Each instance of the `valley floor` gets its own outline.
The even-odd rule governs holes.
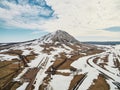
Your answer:
[[[16,48],[13,48],[9,50],[1,50],[0,53],[0,90],[120,90],[120,45],[112,46],[102,46],[96,51],[83,52],[77,54],[75,51],[74,54],[71,48],[64,45],[62,46],[65,48],[58,47],[60,48],[54,47],[52,47],[50,53],[43,53],[44,49],[44,48],[37,46],[33,46],[29,47],[28,46],[26,50],[25,47],[21,47],[21,50],[16,50]],[[103,49],[105,49],[100,51],[101,47]]]

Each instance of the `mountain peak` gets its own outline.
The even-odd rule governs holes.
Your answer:
[[[61,30],[58,30],[52,33],[46,34],[48,35],[43,36],[41,40],[46,42],[46,41],[50,42],[48,41],[57,42],[58,42],[66,44],[71,43],[72,43],[76,44],[81,43],[72,36],[66,32]]]
[[[50,34],[53,34],[54,36],[62,34],[68,34],[68,33],[62,30],[58,30]]]
[[[58,30],[54,32],[57,33],[66,32],[62,30]]]

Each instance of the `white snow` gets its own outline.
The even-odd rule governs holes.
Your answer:
[[[40,85],[41,85],[43,80],[43,79],[48,75],[43,72],[45,70],[41,70],[37,73],[36,80],[35,78],[36,83],[33,85],[35,86],[34,90],[38,90]]]
[[[8,49],[2,49],[4,50],[0,50],[0,52],[5,52],[10,50]]]
[[[117,76],[120,76],[120,72],[118,68],[117,69],[115,65],[114,64],[114,63],[116,60],[117,58],[120,62],[120,58],[118,57],[120,48],[120,45],[114,45],[116,46],[111,46],[108,51],[108,55],[109,53],[108,58],[108,62],[106,64],[108,65],[104,65],[104,66],[107,70],[111,72]]]
[[[20,78],[26,73],[29,68],[27,66],[17,77],[12,80],[16,81],[20,81]]]
[[[120,78],[117,76],[105,70],[97,65],[93,62],[93,59],[89,59],[88,61],[95,69],[100,71],[112,78],[116,81],[119,82],[120,80]]]
[[[36,83],[33,85],[35,86],[34,90],[38,90],[40,85],[41,85],[43,80],[47,75],[46,73],[45,75],[45,71],[49,68],[48,67],[53,64],[49,62],[51,61],[49,59],[46,66],[42,66],[44,67],[40,69],[40,70],[37,74],[35,81]],[[44,62],[46,58],[44,58],[43,62]]]
[[[114,61],[113,63],[114,58],[113,54],[109,54],[108,61],[107,65],[108,64],[110,66],[114,66]]]
[[[114,52],[113,54],[111,50],[111,53],[109,54],[108,59],[107,65],[104,66],[105,68],[116,75],[119,75],[120,73],[118,72],[120,72],[118,68],[115,68],[114,62],[115,60]]]
[[[71,64],[71,66],[72,66],[78,69],[79,71],[81,68],[81,72],[79,72],[79,74],[83,74],[87,72],[88,72],[87,77],[86,78],[80,86],[78,90],[87,90],[90,86],[91,85],[92,85],[94,79],[98,79],[97,78],[99,74],[99,73],[96,69],[92,67],[87,64],[87,60],[92,57],[94,57],[91,59],[96,58],[94,56],[96,55],[89,55],[91,56],[87,56],[80,58]]]
[[[0,61],[8,60],[9,61],[16,58],[19,59],[19,57],[17,56],[8,55],[4,54],[0,54]]]
[[[67,54],[66,56],[67,58],[71,58],[72,55]]]
[[[82,73],[85,73],[89,71],[89,68],[91,68],[87,63],[87,59],[90,59],[88,58],[95,56],[93,55],[89,55],[91,56],[87,56],[80,58],[72,63],[71,66],[72,66],[78,69],[82,69]]]
[[[25,90],[27,86],[29,83],[30,82],[24,82],[21,86],[16,89],[17,90]]]
[[[22,56],[23,55],[29,55],[30,54],[30,50],[23,50]]]
[[[100,72],[102,72],[108,76],[112,78],[116,81],[119,82],[120,80],[120,78],[112,73],[105,70],[97,65],[93,62],[94,58],[99,57],[101,57],[99,58],[106,56],[104,55],[108,55],[108,53],[106,52],[102,52],[104,53],[93,55],[87,56],[80,58],[71,64],[71,66],[72,66],[78,69],[79,70],[80,69],[83,71],[79,73],[83,73],[88,72],[88,74],[86,78],[81,85],[80,84],[79,90],[87,90],[92,83],[93,80],[98,78],[96,77],[98,76]],[[109,59],[112,60],[109,64],[112,65],[113,58],[114,57],[110,55]],[[100,58],[98,63],[102,61],[101,60]],[[114,68],[114,72],[117,72],[119,71],[115,71],[115,70]],[[112,85],[113,86],[115,87],[116,86]],[[87,62],[88,60],[88,64]],[[110,87],[112,88],[114,87]],[[94,67],[91,67],[92,66]],[[110,71],[110,68],[109,69]]]
[[[56,47],[58,48],[54,47],[52,48],[55,50],[50,52],[52,56],[53,55],[56,56],[54,55],[59,55],[60,53],[65,52],[66,54],[70,54],[71,51],[65,49],[61,47]]]
[[[31,68],[36,67],[43,58],[47,56],[47,54],[41,54],[39,55],[33,60],[29,63],[28,64]]]
[[[88,55],[85,53],[81,53],[79,54]]]
[[[120,45],[115,45],[115,47],[114,45],[115,49],[120,50]]]
[[[111,50],[119,61],[120,63],[120,58],[119,59],[118,54],[120,56],[120,45],[117,45],[112,48],[111,49]]]
[[[29,47],[32,48],[35,53],[40,54],[40,53],[43,49],[44,48],[39,46],[41,45],[34,45]]]
[[[64,48],[69,50],[72,51],[73,51],[73,49],[69,47],[64,44],[62,44]]]
[[[99,59],[97,61],[97,65],[100,65],[98,64],[105,62],[103,60]]]
[[[115,75],[117,76],[118,74],[120,77],[120,72],[118,68],[110,67],[112,66],[105,65],[104,67],[109,71]]]
[[[65,70],[57,70],[58,72],[65,73],[70,73],[72,72],[68,69],[63,69]]]
[[[110,80],[106,80],[110,87],[110,90],[118,90],[116,84],[115,86],[112,82],[114,81]]]
[[[99,72],[93,68],[90,68],[86,78],[85,79],[78,89],[79,90],[86,90],[92,85],[93,81],[93,80],[98,78]]]
[[[68,90],[70,83],[73,78],[73,76],[65,76],[59,75],[55,75],[51,78],[53,78],[50,83],[50,84],[53,88],[53,90]]]
[[[45,75],[45,71],[49,68],[48,67],[52,65],[54,63],[49,62],[54,59],[51,55],[49,56],[44,56],[44,58],[43,62],[46,60],[44,59],[48,59],[48,61],[45,67],[44,65],[42,69],[40,69],[40,70],[37,74],[35,81],[36,83],[33,85],[35,86],[34,90],[38,90],[40,85],[41,85],[41,84],[43,80],[47,75],[46,73]]]
[[[93,55],[87,56],[80,58],[72,63],[71,66],[76,68],[78,70],[74,73],[79,74],[83,74],[87,73],[87,76],[83,82],[80,86],[78,90],[86,90],[93,84],[93,80],[98,78],[98,75],[102,72],[112,78],[116,81],[119,82],[120,80],[119,76],[118,76],[120,71],[116,68],[112,68],[115,66],[114,63],[114,59],[117,58],[120,62],[120,58],[117,56],[120,55],[120,45],[116,45],[118,46],[105,46],[103,47],[107,47],[106,51],[102,53]],[[20,78],[26,73],[29,68],[33,68],[38,66],[38,65],[42,60],[42,64],[47,58],[49,60],[45,66],[42,66],[42,68],[37,74],[35,78],[34,89],[34,90],[38,90],[40,85],[43,83],[43,79],[48,75],[44,72],[54,63],[50,61],[56,60],[55,59],[55,57],[53,56],[58,55],[58,57],[60,53],[65,52],[67,57],[71,58],[70,52],[74,50],[63,44],[63,47],[50,47],[54,49],[54,50],[50,52],[51,54],[49,55],[42,52],[43,48],[44,47],[40,47],[40,45],[37,45],[35,44],[39,42],[37,41],[30,46],[25,46],[25,45],[20,47],[19,50],[20,48],[23,52],[22,55],[26,55],[30,54],[31,51],[33,51],[39,55],[33,60],[32,59],[30,63],[28,63],[29,67],[26,67],[17,77],[12,80],[16,81],[20,81]],[[49,88],[55,90],[68,90],[70,83],[73,78],[73,75],[68,76],[58,75],[53,75],[52,78],[53,78],[49,83],[47,87],[47,89]],[[0,57],[1,61],[4,60],[10,60],[15,58],[19,58],[18,56],[14,56],[2,54],[0,54]],[[108,62],[105,63],[108,64],[103,66],[107,69],[107,70],[104,69],[98,66],[99,63],[103,63],[104,61],[101,59],[106,56],[107,54],[108,56]],[[114,81],[110,79],[107,80],[108,84],[110,84],[110,88],[111,90],[115,90],[116,86],[112,83]],[[17,90],[25,90],[25,89],[29,83],[28,82],[24,82]],[[72,72],[68,69],[64,69],[62,70],[57,70],[58,72],[65,73],[70,73]],[[99,58],[96,65],[93,61],[95,57],[99,57]],[[24,48],[31,48],[31,50],[28,50]],[[15,49],[19,48],[17,46],[13,48]],[[85,53],[81,53],[85,55],[87,54]],[[108,69],[110,71],[107,71]]]

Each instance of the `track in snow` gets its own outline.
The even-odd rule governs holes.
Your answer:
[[[87,73],[85,73],[83,77],[81,77],[83,78],[79,80],[73,88],[72,90],[78,90],[79,86],[80,86],[87,76]]]

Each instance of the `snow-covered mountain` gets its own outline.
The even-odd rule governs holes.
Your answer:
[[[66,32],[61,30],[52,33],[50,33],[38,39],[33,40],[24,42],[7,44],[3,45],[0,46],[0,72],[3,74],[0,74],[0,85],[0,89],[3,90],[10,90],[8,89],[17,90],[69,90],[97,90],[99,86],[100,87],[103,87],[99,89],[102,90],[112,90],[119,89],[119,84],[120,75],[119,70],[120,54],[120,47],[119,45],[115,46],[102,46],[100,47],[82,43],[77,40],[72,36]],[[4,72],[5,69],[8,72]]]
[[[61,30],[57,30],[56,32],[49,33],[46,35],[45,35],[38,39],[36,39],[29,41],[14,43],[9,43],[1,46],[0,49],[1,50],[6,48],[13,49],[18,49],[22,47],[24,48],[29,47],[35,46],[34,47],[39,45],[40,46],[45,49],[48,48],[57,47],[57,48],[59,47],[73,49],[73,51],[78,52],[76,51],[80,51],[82,52],[86,51],[90,49],[94,49],[92,48],[96,49],[97,47],[92,45],[84,44],[77,40],[72,36],[66,32]]]
[[[40,45],[47,46],[45,45],[50,46],[54,46],[58,45],[59,46],[66,45],[70,47],[71,46],[75,47],[76,48],[82,47],[86,48],[84,47],[88,48],[92,46],[90,45],[86,46],[88,45],[86,44],[87,45],[80,43],[81,42],[77,40],[72,36],[66,32],[61,30],[57,30],[56,32],[48,33],[48,34],[41,37],[41,38],[29,41],[14,43],[9,43],[2,46],[1,47],[0,49],[5,48],[14,47],[23,46],[21,47],[25,46]]]
[[[61,30],[57,30],[56,32],[47,34],[48,35],[43,36],[40,40],[42,41],[46,41],[51,42],[49,41],[54,42],[58,42],[66,44],[68,43],[79,44],[80,44],[80,42],[74,38],[74,37],[70,35],[66,32]]]

